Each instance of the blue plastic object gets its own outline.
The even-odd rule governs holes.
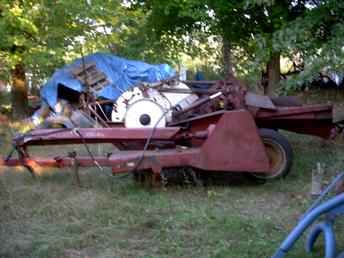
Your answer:
[[[284,258],[286,255],[292,248],[296,242],[302,235],[320,216],[325,215],[325,221],[315,225],[309,234],[306,244],[306,251],[311,252],[317,239],[322,233],[324,234],[325,248],[325,258],[344,258],[344,253],[338,254],[336,246],[335,231],[334,233],[333,227],[336,217],[344,214],[344,193],[340,194],[321,203],[326,194],[336,186],[336,184],[344,178],[344,172],[341,172],[323,192],[311,207],[304,215],[296,226],[282,243],[278,249],[272,257],[273,258]]]
[[[314,226],[308,236],[306,243],[306,250],[309,254],[313,251],[314,247],[316,241],[322,232],[324,234],[325,254],[325,258],[334,258],[336,254],[336,243],[335,234],[333,230],[333,225],[331,221],[324,221],[326,222],[319,223]]]
[[[72,77],[71,70],[76,67],[80,67],[84,63],[95,63],[98,70],[106,74],[107,78],[110,82],[107,86],[104,87],[101,91],[97,92],[95,97],[100,97],[111,100],[116,100],[122,93],[130,88],[135,86],[142,82],[152,83],[168,79],[176,75],[175,70],[166,64],[153,65],[138,61],[129,60],[109,54],[99,53],[95,53],[76,60],[71,64],[64,67],[56,71],[47,83],[41,88],[41,98],[53,109],[57,101],[58,87],[62,85],[78,92],[84,92],[84,86],[76,79]]]

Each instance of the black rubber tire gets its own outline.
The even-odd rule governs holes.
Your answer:
[[[266,151],[268,155],[273,172],[268,174],[260,173],[256,173],[252,174],[255,178],[269,180],[280,178],[285,178],[289,173],[292,165],[293,159],[293,151],[291,146],[287,138],[275,130],[269,129],[259,129],[259,133],[266,148]]]

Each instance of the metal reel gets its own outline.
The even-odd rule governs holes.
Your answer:
[[[160,105],[149,99],[141,99],[135,102],[129,106],[125,115],[125,119],[124,123],[126,128],[161,128],[165,127],[167,122],[165,117],[166,111]]]

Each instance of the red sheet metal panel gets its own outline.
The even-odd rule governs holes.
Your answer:
[[[335,127],[333,120],[333,105],[307,105],[309,106],[289,107],[279,107],[276,112],[272,112],[261,110],[256,114],[256,122],[259,127],[282,129],[298,133],[318,136],[326,139],[331,137],[334,133],[333,131]]]
[[[309,105],[293,107],[279,107],[276,111],[272,112],[270,111],[261,109],[256,115],[256,118],[261,119],[274,119],[278,117],[279,118],[290,119],[296,118],[294,119],[307,117],[310,118],[331,118],[332,120],[332,113],[333,105],[321,104],[319,105]]]
[[[211,134],[202,146],[199,161],[194,165],[207,170],[250,172],[265,172],[269,170],[269,161],[263,144],[252,116],[248,111],[242,110],[224,113]]]

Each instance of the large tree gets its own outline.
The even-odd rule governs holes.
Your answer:
[[[11,84],[13,115],[17,118],[25,116],[27,109],[27,84],[26,75],[29,73],[35,75],[39,74],[41,78],[51,73],[54,68],[58,67],[64,63],[66,59],[74,57],[78,53],[85,53],[100,49],[109,41],[106,35],[106,30],[112,30],[119,23],[116,14],[120,5],[119,1],[113,0],[74,1],[64,0],[57,1],[43,0],[1,0],[0,3],[0,54],[2,61],[1,65],[7,69],[2,71],[2,76],[7,76]]]
[[[330,0],[314,0],[305,2],[306,9],[301,17],[299,16],[274,34],[274,47],[282,52],[286,56],[293,56],[296,52],[303,63],[303,70],[287,81],[286,85],[287,89],[295,89],[306,82],[311,81],[318,76],[320,71],[326,70],[342,74],[344,69],[344,11],[344,1]]]
[[[316,0],[282,0],[278,1],[266,0],[242,0],[238,1],[218,0],[134,0],[133,5],[146,11],[151,29],[154,34],[164,38],[168,35],[173,39],[179,39],[178,44],[172,44],[179,46],[184,42],[184,49],[192,45],[192,38],[198,37],[198,41],[203,39],[208,35],[217,35],[222,38],[223,44],[224,69],[225,73],[233,71],[232,66],[238,72],[243,72],[247,74],[257,74],[257,70],[264,71],[268,76],[268,83],[265,90],[267,94],[271,94],[279,83],[280,77],[280,56],[291,56],[299,52],[306,57],[310,52],[313,59],[319,49],[332,49],[334,43],[342,39],[341,12],[343,3],[333,0],[320,1]],[[310,35],[311,31],[315,36]],[[335,30],[335,35],[331,31]]]

